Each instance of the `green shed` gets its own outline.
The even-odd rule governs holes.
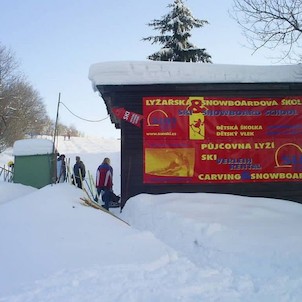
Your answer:
[[[13,179],[14,183],[18,183],[38,188],[38,189],[55,182],[56,156],[54,152],[53,142],[49,140],[45,139],[25,139],[23,140],[19,140],[14,143],[13,150],[13,154],[15,158],[14,167],[14,174]]]

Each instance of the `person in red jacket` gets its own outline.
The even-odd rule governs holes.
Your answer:
[[[112,190],[113,184],[113,169],[110,164],[110,159],[105,157],[102,163],[98,168],[96,172],[96,184],[97,190],[99,197],[101,194],[103,202],[105,203],[104,208],[109,209],[110,198]]]

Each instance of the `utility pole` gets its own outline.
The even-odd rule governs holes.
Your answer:
[[[53,144],[53,153],[55,153],[55,150],[56,138],[58,135],[58,125],[59,113],[59,109],[60,103],[61,93],[59,93],[57,107],[57,111],[55,125],[54,133]]]

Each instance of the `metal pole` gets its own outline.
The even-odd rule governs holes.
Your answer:
[[[58,98],[57,111],[55,125],[53,141],[53,169],[52,184],[56,183],[56,177],[57,173],[56,168],[56,164],[57,158],[56,149],[55,144],[56,146],[56,138],[58,135],[58,126],[59,112],[60,100],[61,94],[60,92]]]
[[[57,111],[55,125],[54,133],[53,144],[53,153],[55,153],[55,151],[56,147],[55,149],[56,138],[58,135],[58,122],[59,114],[59,110],[60,102],[61,94],[60,92],[58,98]]]

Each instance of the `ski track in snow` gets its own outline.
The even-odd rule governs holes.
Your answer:
[[[110,152],[115,152],[120,151],[120,140],[114,140],[98,138],[84,137],[85,138],[77,137],[73,137],[72,136],[70,140],[66,139],[65,141],[62,137],[59,137],[56,146],[59,153],[73,154],[77,153],[78,154],[86,154],[84,153],[93,154],[103,152],[103,153]]]

